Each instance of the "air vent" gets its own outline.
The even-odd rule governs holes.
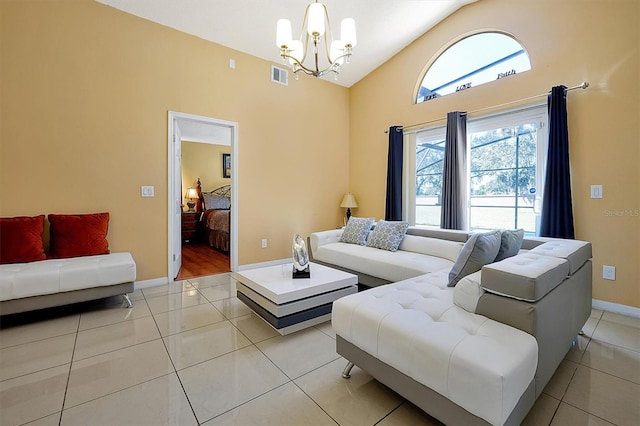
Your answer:
[[[287,86],[288,86],[288,70],[271,65],[271,81],[277,83]]]

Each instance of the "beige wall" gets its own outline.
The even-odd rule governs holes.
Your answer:
[[[341,196],[348,191],[349,147],[349,94],[346,88],[311,78],[292,79],[288,87],[269,82],[270,63],[118,11],[90,0],[21,1],[3,0],[0,4],[0,216],[108,211],[112,214],[108,237],[112,251],[131,251],[138,266],[138,280],[167,277],[167,110],[238,122],[238,169],[239,265],[290,257],[291,236],[336,226],[344,213],[339,207]],[[140,185],[155,185],[155,198],[140,198]],[[267,249],[259,248],[262,237],[270,241]],[[229,69],[229,58],[235,59],[236,69]]]
[[[578,237],[594,243],[594,298],[640,308],[640,218],[623,212],[640,210],[639,140],[640,126],[638,45],[640,12],[638,0],[483,0],[461,9],[350,89],[305,77],[285,87],[268,81],[270,63],[126,14],[90,0],[25,1],[2,0],[0,8],[0,216],[111,211],[109,238],[112,251],[132,251],[138,265],[138,280],[165,277],[167,270],[167,110],[239,122],[238,187],[239,203],[239,261],[240,265],[289,257],[291,235],[337,226],[345,212],[338,207],[343,194],[350,190],[358,199],[357,216],[384,216],[387,137],[383,132],[389,125],[418,123],[444,117],[449,110],[474,110],[546,92],[554,84],[574,85],[588,79],[592,86],[586,91],[573,91],[568,96],[575,216]],[[499,29],[515,35],[527,49],[532,62],[531,71],[430,102],[413,106],[414,90],[428,60],[459,36],[484,29]],[[601,280],[602,264],[617,266],[616,282]],[[589,199],[590,184],[604,184],[604,200]],[[156,198],[140,198],[140,185],[155,185]],[[270,240],[268,249],[259,248],[262,237]],[[230,57],[236,60],[236,70],[227,67]]]
[[[195,142],[183,141],[181,147],[182,161],[181,159],[182,177],[182,190],[183,198],[189,187],[196,188],[198,178],[200,179],[202,187],[202,191],[210,191],[222,186],[231,184],[231,178],[223,178],[222,161],[222,153],[230,154],[230,147],[228,146]]]
[[[637,213],[640,208],[640,156],[639,29],[640,3],[636,0],[593,1],[573,0],[537,0],[533,1],[483,0],[461,9],[351,88],[351,105],[350,172],[351,190],[358,198],[360,216],[384,217],[384,203],[387,136],[383,131],[391,125],[409,125],[446,117],[446,112],[456,110],[471,111],[544,93],[555,85],[575,86],[585,80],[592,85],[587,91],[570,91],[568,98],[574,214],[577,238],[593,242],[594,264],[593,298],[640,308],[640,218]],[[485,29],[498,29],[514,35],[527,48],[532,64],[531,71],[418,105],[413,105],[414,91],[425,70],[425,65],[443,47],[463,35]],[[617,278],[615,282],[602,280],[602,264],[616,266]],[[589,199],[591,184],[603,184],[605,197],[600,200]]]

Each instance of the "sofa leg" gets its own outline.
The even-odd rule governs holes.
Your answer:
[[[129,308],[133,308],[131,307],[133,306],[130,298],[128,294],[124,293],[126,294],[122,294],[123,299],[125,302],[127,306],[125,307]]]
[[[352,362],[348,362],[348,363],[343,371],[342,376],[342,377],[346,379],[350,378],[350,372],[354,365]]]

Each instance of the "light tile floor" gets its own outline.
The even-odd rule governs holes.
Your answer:
[[[235,282],[231,274],[220,274],[137,291],[133,295],[134,309],[123,308],[120,297],[50,311],[3,318],[0,327],[0,425],[254,425],[428,425],[441,424],[356,367],[349,381],[339,376],[346,363],[335,351],[335,337],[329,322],[286,336],[280,336],[235,297]],[[594,310],[575,346],[570,351],[525,421],[525,425],[640,425],[640,319]]]

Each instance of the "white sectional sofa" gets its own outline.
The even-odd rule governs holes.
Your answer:
[[[4,315],[63,305],[118,295],[122,295],[128,307],[132,306],[128,294],[134,291],[134,283],[136,276],[136,264],[129,252],[58,259],[50,259],[24,263],[0,264],[0,315]]]
[[[355,364],[433,416],[447,424],[520,424],[555,371],[588,318],[591,310],[591,244],[582,241],[533,238],[525,238],[519,254],[485,266],[461,279],[455,287],[448,287],[450,271],[470,234],[466,232],[410,227],[396,252],[340,242],[341,229],[312,233],[309,238],[310,257],[313,261],[358,274],[360,283],[372,288],[337,300],[333,305],[332,324],[337,336],[337,351],[350,362],[343,375]]]

